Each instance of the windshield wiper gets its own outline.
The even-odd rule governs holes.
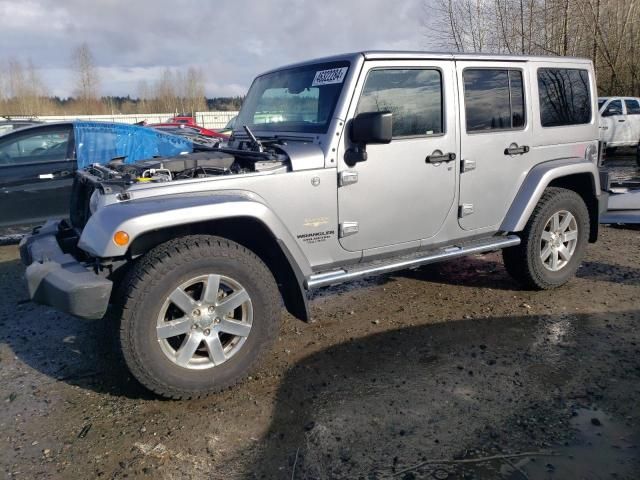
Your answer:
[[[260,152],[264,152],[264,148],[262,143],[255,136],[247,125],[243,125],[243,127],[245,131],[250,138],[252,142],[252,143],[259,153]]]

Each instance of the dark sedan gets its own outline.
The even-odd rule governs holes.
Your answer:
[[[0,137],[0,235],[5,234],[16,233],[31,225],[39,223],[50,217],[64,215],[68,212],[70,190],[76,165],[73,136],[73,122],[48,124],[29,127],[8,133]]]
[[[121,157],[127,162],[158,156],[173,155],[193,150],[193,144],[190,140],[154,131],[144,127],[106,122],[70,122],[42,124],[10,132],[0,137],[0,239],[26,232],[33,226],[40,224],[50,218],[65,217],[69,214],[70,196],[75,170],[91,163],[105,163],[114,158]]]

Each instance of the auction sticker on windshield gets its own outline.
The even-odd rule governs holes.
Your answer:
[[[346,74],[348,67],[343,67],[341,68],[337,68],[319,71],[317,71],[313,80],[312,87],[325,85],[332,84],[342,83]]]

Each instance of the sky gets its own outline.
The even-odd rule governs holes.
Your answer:
[[[12,57],[25,62],[30,59],[39,70],[51,94],[66,97],[72,95],[74,82],[70,67],[72,49],[87,41],[98,69],[102,95],[136,95],[140,80],[154,81],[165,68],[201,67],[205,73],[207,97],[244,95],[255,75],[271,68],[316,57],[367,49],[396,49],[413,50],[428,49],[424,21],[428,11],[423,0],[129,0],[0,0],[0,65]]]

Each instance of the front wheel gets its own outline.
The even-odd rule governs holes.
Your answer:
[[[575,274],[585,254],[590,229],[589,214],[584,201],[576,192],[561,188],[551,187],[546,190],[531,216],[527,225],[521,235],[522,241],[520,245],[502,250],[505,267],[512,276],[526,287],[537,289],[550,289],[563,285]]]
[[[153,249],[136,264],[128,276],[120,326],[120,342],[124,358],[132,374],[146,387],[163,396],[173,398],[193,398],[219,391],[236,383],[249,373],[277,336],[280,317],[280,296],[275,280],[267,267],[254,253],[235,243],[218,237],[200,235],[175,239]]]

